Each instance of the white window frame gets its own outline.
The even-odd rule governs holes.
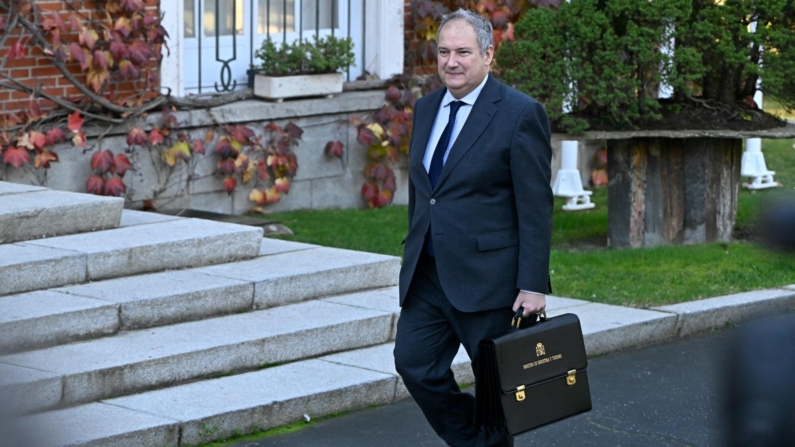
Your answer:
[[[351,69],[351,81],[355,78],[354,73],[360,73],[366,70],[384,79],[403,72],[403,40],[404,0],[356,0],[351,3],[351,36],[354,40],[357,56],[356,67]],[[161,68],[161,86],[176,96],[197,93],[197,89],[191,89],[185,75],[198,66],[195,38],[185,39],[184,34],[184,19],[183,0],[161,0],[160,9],[164,12],[163,25],[169,35],[168,43],[170,54],[164,47]],[[233,77],[238,83],[238,88],[246,87],[244,77],[250,61],[249,47],[251,18],[243,22],[244,35],[238,35],[237,64]],[[337,0],[340,7],[339,28],[334,31],[336,36],[347,36],[347,11],[343,12],[348,0]],[[212,46],[212,64],[215,74],[212,81],[219,79],[222,64],[215,62],[214,42],[215,37],[201,37]],[[221,36],[221,58],[231,57],[231,51],[225,55],[224,51],[228,50],[232,40],[231,36]],[[361,1],[365,2],[367,30],[356,29],[355,23],[361,23]],[[315,34],[315,28],[303,30],[303,36],[308,39]],[[213,87],[207,88],[208,82],[204,79],[202,93],[216,92]],[[281,43],[283,32],[271,34],[272,40]],[[197,21],[196,34],[203,32],[203,22]],[[298,32],[287,33],[288,42],[297,37]],[[264,37],[255,38],[254,44],[257,49]],[[244,9],[250,6],[251,0],[244,0]],[[330,30],[321,30],[321,36],[331,34]],[[196,17],[201,18],[203,9],[197,9]],[[203,57],[202,64],[208,66],[210,61]],[[224,48],[224,39],[229,41]]]

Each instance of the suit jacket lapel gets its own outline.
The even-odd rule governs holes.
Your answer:
[[[414,137],[413,142],[410,148],[410,169],[414,171],[414,181],[415,187],[421,187],[429,191],[431,190],[430,180],[424,167],[423,162],[424,156],[439,107],[440,103],[447,89],[441,88],[427,95],[429,100],[426,103],[426,111],[415,110],[419,119],[415,122]]]
[[[458,163],[471,148],[474,143],[487,127],[497,111],[496,103],[501,99],[499,88],[499,83],[489,74],[489,78],[477,99],[460,133],[457,137],[449,153],[438,182],[434,191],[438,190]]]

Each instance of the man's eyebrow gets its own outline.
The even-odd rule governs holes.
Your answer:
[[[471,51],[473,50],[469,47],[459,47],[454,50],[458,52],[463,51]],[[449,48],[442,46],[438,46],[437,49],[440,50],[450,50]]]

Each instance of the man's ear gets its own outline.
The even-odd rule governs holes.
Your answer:
[[[494,53],[494,48],[491,44],[487,49],[485,53],[485,61],[486,65],[490,65],[493,61]]]

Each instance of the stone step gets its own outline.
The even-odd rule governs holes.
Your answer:
[[[179,219],[144,225],[136,225],[95,232],[78,234],[0,245],[0,295],[44,289],[76,283],[171,269],[203,266],[255,257],[260,252],[263,229],[196,219]]]
[[[319,355],[387,342],[392,332],[394,314],[321,300],[282,306],[276,308],[136,331],[125,332],[109,337],[9,355],[0,357],[0,364],[11,365],[55,374],[61,377],[62,388],[60,405],[70,405],[126,394],[231,372],[250,370],[272,364],[293,361]],[[19,387],[32,386],[28,381],[16,378],[13,384],[7,384],[4,377],[0,376],[0,391],[13,394]]]
[[[115,228],[119,225],[125,199],[116,197],[107,197],[46,189],[4,182],[0,182],[0,244],[4,244],[32,239],[65,235]]]
[[[273,305],[275,300],[262,298],[273,295],[271,288],[280,289],[278,304],[291,303],[315,298],[322,294],[348,293],[365,288],[379,288],[396,284],[399,266],[399,258],[366,253],[360,253],[264,238],[259,252],[265,254],[256,260],[226,264],[224,275],[239,269],[241,280],[214,275],[202,268],[139,275],[8,296],[0,298],[0,332],[6,335],[0,339],[0,354],[46,347],[117,332],[189,321],[255,309],[255,301],[261,307]],[[397,311],[397,290],[379,293],[394,306],[381,309],[392,312]],[[371,294],[363,294],[366,300],[372,301]],[[357,300],[356,294],[347,300]]]
[[[18,427],[43,429],[42,436],[54,446],[110,445],[115,438],[131,439],[135,432],[143,441],[124,444],[131,446],[149,446],[148,441],[162,435],[166,421],[174,421],[179,426],[180,446],[196,445],[279,426],[302,420],[305,415],[314,418],[342,411],[389,403],[409,396],[395,370],[392,355],[393,345],[390,343],[283,365],[238,375],[200,381],[173,387],[25,417],[16,421]],[[453,370],[459,383],[473,383],[473,378],[468,356],[461,349],[453,362]],[[127,416],[133,419],[126,434],[118,430]],[[95,417],[102,418],[103,424],[81,423]],[[101,408],[113,408],[112,415],[101,415]],[[142,430],[141,415],[150,416]]]

